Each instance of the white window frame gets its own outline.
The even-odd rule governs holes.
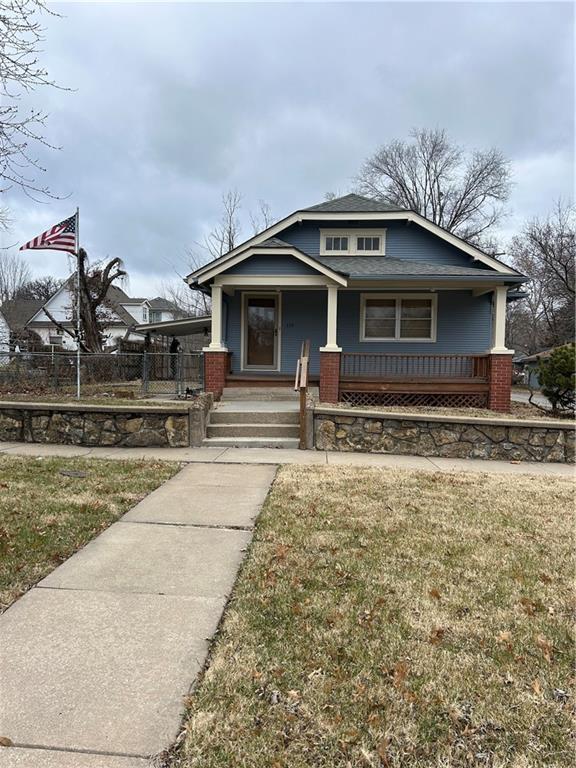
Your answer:
[[[369,343],[372,342],[381,343],[385,342],[394,343],[436,343],[437,327],[437,294],[407,293],[363,293],[360,297],[360,341]],[[401,327],[401,299],[425,299],[431,301],[431,337],[413,338],[399,336]],[[395,337],[369,337],[365,335],[366,309],[366,301],[370,299],[390,299],[395,300],[396,304],[395,311]]]
[[[386,229],[369,229],[365,230],[361,229],[320,229],[320,256],[356,255],[375,256],[381,256],[385,255],[386,241]],[[380,249],[376,251],[372,250],[368,251],[357,249],[357,237],[380,237]],[[342,251],[326,250],[326,237],[348,237],[348,250]]]

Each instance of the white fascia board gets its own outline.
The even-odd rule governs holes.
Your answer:
[[[214,285],[219,285],[224,288],[263,287],[304,288],[313,288],[333,286],[345,286],[329,278],[319,275],[297,275],[293,276],[287,275],[269,275],[265,276],[261,275],[228,275],[224,274],[214,278]]]
[[[288,255],[293,257],[316,270],[331,280],[345,286],[347,282],[346,278],[295,248],[279,249],[281,248],[273,248],[274,253],[278,255]],[[262,253],[257,247],[252,247],[236,254],[227,258],[225,262],[213,265],[212,268],[204,272],[202,276],[202,282],[205,282],[215,277],[223,271],[235,265],[256,254]]]
[[[304,221],[377,221],[400,220],[411,221],[421,226],[470,256],[474,259],[486,264],[498,272],[516,275],[516,271],[440,227],[414,211],[349,213],[335,212],[327,212],[321,213],[301,211],[287,217],[256,235],[218,259],[188,275],[186,279],[189,283],[218,265],[226,263],[237,254],[262,242],[273,237],[294,224]],[[281,249],[273,249],[277,252]]]

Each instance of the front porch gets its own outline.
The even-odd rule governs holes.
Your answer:
[[[319,386],[321,403],[345,402],[354,405],[431,405],[481,407],[509,411],[512,352],[505,347],[506,286],[480,286],[436,287],[421,285],[400,288],[380,285],[377,292],[366,287],[351,290],[325,279],[306,286],[289,277],[240,279],[229,275],[212,284],[212,338],[205,350],[205,388],[219,397],[225,387],[285,387],[293,385],[300,346],[307,339],[311,341],[310,384]],[[386,339],[368,337],[366,332],[386,328],[388,323],[398,338]],[[374,316],[366,318],[365,306],[376,297]],[[405,318],[399,302],[407,297]],[[402,330],[416,337],[401,337]]]

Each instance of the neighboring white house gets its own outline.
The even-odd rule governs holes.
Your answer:
[[[136,341],[143,341],[144,335],[131,330],[135,325],[150,321],[151,317],[158,318],[158,321],[173,320],[177,314],[177,308],[168,301],[159,297],[153,299],[129,297],[123,290],[111,285],[105,302],[109,318],[104,331],[106,338],[104,347],[114,347],[120,339]],[[54,320],[65,328],[74,329],[74,290],[66,282],[55,294],[32,315],[26,324],[26,328],[36,333],[45,345],[56,348],[76,350],[76,342],[70,335],[61,331],[53,321]]]

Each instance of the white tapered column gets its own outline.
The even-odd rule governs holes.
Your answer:
[[[341,350],[337,343],[337,315],[338,287],[330,285],[327,289],[327,324],[326,345],[320,348],[320,352],[340,352]]]
[[[228,351],[223,342],[222,337],[223,321],[222,323],[223,307],[222,286],[213,284],[211,288],[211,341],[208,347],[204,348],[204,351]]]
[[[507,287],[499,287],[494,290],[493,301],[492,334],[492,347],[489,352],[492,354],[500,354],[513,353],[506,346],[505,338],[506,336],[506,323]]]

